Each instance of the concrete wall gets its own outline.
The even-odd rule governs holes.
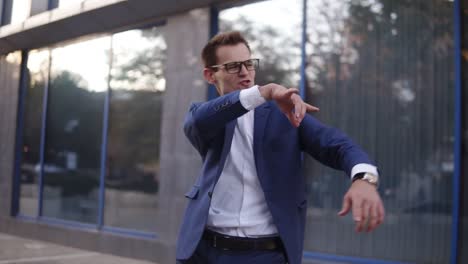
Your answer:
[[[34,4],[31,10],[34,15],[20,23],[10,24],[0,27],[0,54],[4,54],[19,49],[29,49],[41,47],[84,35],[105,32],[112,30],[125,28],[135,24],[146,23],[156,19],[161,20],[198,8],[203,8],[212,5],[224,5],[229,4],[236,0],[179,0],[175,1],[159,0],[140,0],[136,1],[118,0],[87,0],[82,2],[71,8],[57,8],[49,11],[41,12],[46,6],[43,0],[33,0],[40,2]]]

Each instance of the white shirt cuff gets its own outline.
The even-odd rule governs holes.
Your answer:
[[[359,173],[370,173],[376,175],[378,179],[379,175],[376,167],[372,165],[363,163],[361,163],[354,166],[351,171],[351,179],[352,179]]]
[[[253,86],[253,87],[241,90],[239,97],[240,102],[245,109],[249,110],[249,111],[254,109],[262,104],[266,102],[266,100],[262,97],[258,88],[258,85]]]

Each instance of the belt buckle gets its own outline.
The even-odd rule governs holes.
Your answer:
[[[213,237],[213,247],[216,248],[217,246],[217,237],[215,234]]]

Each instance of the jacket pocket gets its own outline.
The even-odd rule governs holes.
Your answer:
[[[190,199],[196,199],[198,195],[199,191],[199,187],[197,186],[193,186],[186,194],[185,192],[185,197],[189,198]]]

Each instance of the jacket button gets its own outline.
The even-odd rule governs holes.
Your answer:
[[[209,191],[208,194],[209,198],[212,198],[212,191]]]

